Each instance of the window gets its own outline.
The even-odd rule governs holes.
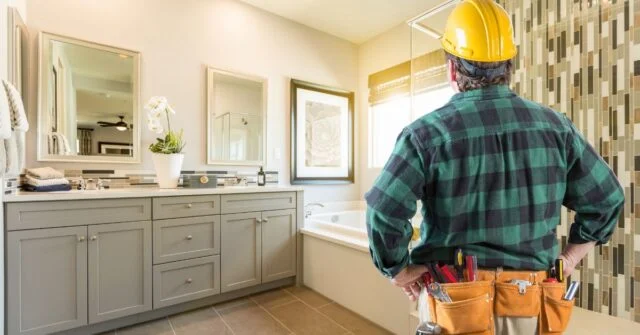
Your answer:
[[[413,114],[411,111],[411,102],[409,97],[401,97],[370,107],[369,126],[369,168],[382,168],[389,158],[393,150],[397,137],[403,129],[413,121],[439,108],[448,102],[454,93],[452,89],[447,85],[419,94],[414,97],[414,101]]]
[[[370,107],[369,137],[369,156],[370,160],[369,165],[370,168],[382,168],[390,156],[394,147],[397,137],[405,126],[411,122],[410,97],[400,97],[384,103],[375,105]]]

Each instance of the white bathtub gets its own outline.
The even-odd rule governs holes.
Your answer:
[[[415,333],[415,327],[412,333],[409,324],[412,305],[403,293],[380,274],[373,264],[370,257],[365,222],[365,210],[356,209],[316,214],[306,219],[302,228],[303,240],[303,280],[305,285],[396,334],[406,334]]]

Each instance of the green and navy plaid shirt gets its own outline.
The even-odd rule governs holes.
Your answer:
[[[529,270],[543,270],[548,268],[559,255],[556,228],[560,222],[561,205],[576,211],[576,218],[570,229],[569,243],[606,242],[612,234],[624,202],[623,191],[614,173],[583,137],[568,118],[546,107],[519,97],[506,86],[494,86],[456,94],[445,106],[424,116],[407,127],[400,134],[390,159],[366,196],[367,206],[367,225],[371,254],[375,265],[385,276],[392,277],[409,264],[420,264],[438,260],[452,263],[454,250],[459,247],[467,254],[478,256],[478,267]],[[422,203],[421,242],[409,253],[408,247],[412,234],[410,220],[415,214],[419,199]]]

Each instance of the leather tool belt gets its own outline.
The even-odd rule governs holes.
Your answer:
[[[537,334],[563,334],[568,324],[574,304],[574,300],[563,300],[567,282],[544,282],[548,274],[544,271],[505,271],[499,270],[478,270],[476,281],[468,282],[439,284],[451,299],[451,302],[443,302],[429,295],[427,299],[431,321],[439,325],[442,329],[442,334],[484,334],[491,335],[496,332],[496,327],[501,328],[500,322],[527,320],[533,325],[530,335],[537,329]],[[523,281],[519,284],[514,284],[515,280]],[[524,285],[527,281],[531,285]]]

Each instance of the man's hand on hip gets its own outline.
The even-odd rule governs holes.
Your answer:
[[[405,293],[411,301],[415,301],[418,297],[420,293],[421,287],[419,283],[423,274],[427,271],[427,267],[422,265],[409,265],[396,275],[391,281],[395,286],[402,288]]]

